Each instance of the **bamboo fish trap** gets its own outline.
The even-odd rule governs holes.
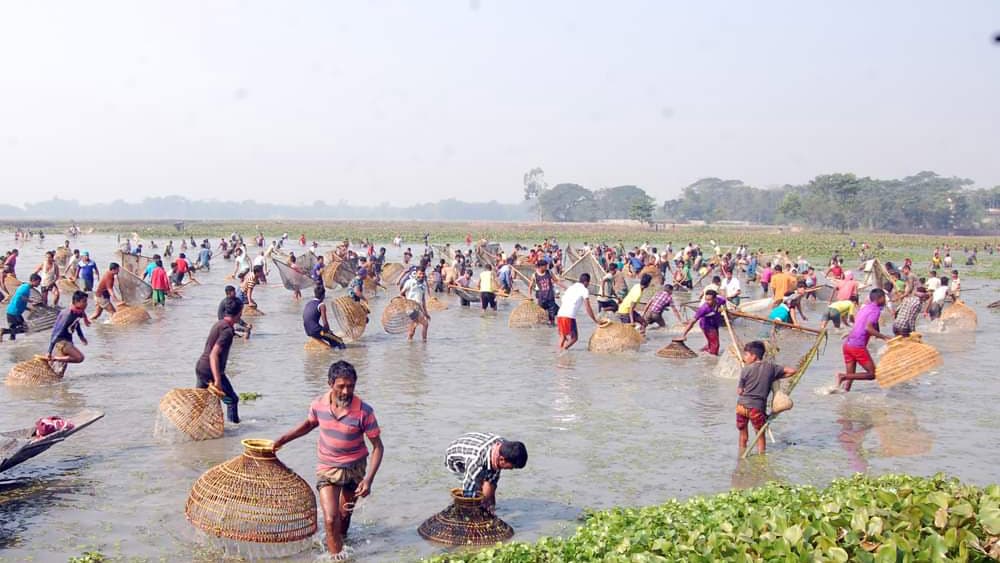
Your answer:
[[[162,440],[170,442],[192,440],[199,441],[223,437],[224,427],[223,412],[219,398],[207,389],[181,389],[170,390],[160,401],[159,410],[153,435]]]
[[[253,559],[290,556],[310,547],[317,528],[316,500],[309,484],[283,464],[275,455],[272,440],[242,440],[244,453],[210,469],[195,482],[186,503],[185,512],[187,519],[218,547],[228,555],[239,555]]]
[[[642,336],[632,324],[614,323],[609,323],[602,326],[598,326],[588,342],[588,351],[602,353],[611,353],[631,351],[638,351],[643,340]]]
[[[369,322],[369,311],[367,307],[361,303],[356,301],[350,296],[342,296],[335,299],[331,304],[331,310],[336,321],[344,333],[345,337],[350,340],[357,340],[361,338]]]
[[[508,320],[508,328],[530,328],[549,324],[549,319],[548,312],[533,301],[528,299],[523,301],[512,310]]]
[[[417,302],[398,296],[389,301],[383,312],[381,317],[381,321],[384,331],[390,334],[401,334],[407,330],[411,322],[420,319],[423,314],[420,306]]]
[[[152,319],[150,315],[143,307],[120,304],[110,320],[112,324],[128,326],[140,324]]]
[[[427,299],[427,303],[426,305],[428,312],[438,312],[443,311],[448,309],[448,305],[444,302],[435,296],[432,296]]]
[[[71,298],[73,293],[81,288],[76,282],[65,278],[60,278],[62,279],[57,280],[56,284],[58,288],[61,293],[65,294],[65,297]]]
[[[247,317],[264,316],[264,312],[260,311],[258,307],[251,305],[245,305],[242,309],[242,317]]]
[[[9,386],[33,386],[50,385],[62,381],[62,376],[54,371],[49,361],[41,356],[36,356],[35,358],[15,364],[8,373],[5,384]]]
[[[944,326],[949,329],[964,330],[975,330],[978,324],[978,320],[976,312],[970,307],[960,300],[956,300],[955,302],[945,308],[942,313],[940,319]]]
[[[909,337],[897,337],[890,340],[887,345],[887,349],[876,367],[876,380],[881,388],[888,388],[909,380],[940,366],[943,362],[940,353],[933,347],[923,342],[920,333],[911,333]]]
[[[400,276],[404,271],[405,269],[402,264],[396,263],[390,263],[383,265],[380,275],[382,282],[387,285],[397,285]]]
[[[417,530],[420,536],[431,541],[454,546],[478,546],[491,545],[511,538],[514,534],[513,528],[505,522],[482,508],[483,496],[464,497],[461,490],[455,489],[451,490],[452,503],[449,507],[424,521]]]
[[[657,357],[672,359],[688,359],[697,357],[697,353],[688,347],[683,341],[677,340],[673,340],[673,341],[656,352]]]

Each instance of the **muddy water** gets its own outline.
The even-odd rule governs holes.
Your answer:
[[[775,438],[766,458],[738,463],[734,422],[735,381],[714,376],[717,359],[701,358],[679,363],[653,355],[672,335],[655,330],[637,355],[603,356],[587,353],[583,342],[568,354],[557,356],[555,331],[507,329],[506,317],[513,305],[502,303],[499,314],[459,308],[456,299],[449,310],[434,315],[429,343],[411,343],[371,325],[363,340],[343,353],[304,353],[299,306],[277,282],[256,292],[264,317],[258,318],[252,340],[234,344],[229,371],[237,390],[262,393],[262,399],[242,406],[243,424],[227,427],[225,438],[202,443],[160,444],[151,437],[158,401],[170,389],[194,384],[193,366],[212,322],[231,263],[217,259],[211,272],[141,328],[127,329],[100,324],[88,329],[87,362],[71,368],[64,383],[32,390],[0,387],[0,430],[21,427],[44,415],[94,408],[107,412],[105,419],[29,462],[0,475],[0,561],[59,561],[93,548],[113,556],[170,560],[213,559],[215,555],[197,545],[182,512],[190,486],[204,470],[239,453],[241,438],[275,438],[304,418],[310,399],[324,391],[326,366],[338,357],[354,362],[360,374],[358,393],[377,410],[387,454],[370,499],[359,506],[349,542],[362,560],[411,560],[440,551],[417,536],[418,523],[447,504],[447,490],[455,484],[442,465],[442,452],[452,438],[466,430],[486,430],[526,442],[531,456],[526,470],[505,472],[499,486],[499,514],[516,528],[520,541],[571,531],[582,509],[645,504],[753,485],[772,479],[818,484],[857,472],[949,473],[979,485],[997,481],[1000,452],[995,446],[1000,414],[994,406],[1000,389],[995,373],[1000,353],[992,343],[1000,322],[984,305],[997,297],[992,286],[966,295],[979,314],[979,330],[972,334],[927,333],[927,340],[944,352],[944,368],[887,392],[861,382],[850,395],[819,395],[841,364],[838,338],[834,338],[793,396],[797,406],[775,423]],[[311,482],[315,459],[315,434],[284,447],[280,459]],[[33,335],[0,345],[0,373],[45,348],[47,335]],[[114,238],[89,236],[75,244],[91,250],[103,269],[112,256]],[[779,361],[791,363],[810,345],[809,339],[785,336]],[[43,248],[33,241],[24,244],[18,270],[22,278],[38,262]],[[319,537],[313,550],[294,559],[308,561],[320,553]],[[594,330],[589,320],[580,320],[583,340]],[[740,327],[743,338],[759,333],[759,326]],[[689,342],[700,348],[702,338],[696,328]],[[387,299],[376,300],[374,321]]]

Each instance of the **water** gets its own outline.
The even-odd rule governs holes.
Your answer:
[[[100,324],[88,328],[87,362],[71,367],[63,384],[27,390],[0,386],[0,430],[24,427],[42,415],[70,413],[86,407],[103,410],[107,417],[40,456],[0,475],[0,561],[60,561],[94,548],[114,557],[214,561],[218,554],[199,546],[182,510],[190,487],[203,471],[240,453],[241,438],[276,438],[305,418],[310,399],[326,390],[326,368],[339,357],[355,363],[359,373],[358,394],[376,408],[387,453],[370,497],[358,508],[348,543],[362,560],[412,560],[442,551],[416,534],[420,521],[446,506],[454,482],[442,465],[443,452],[452,438],[467,430],[491,431],[527,443],[530,458],[525,470],[505,471],[498,492],[498,513],[516,529],[518,541],[572,532],[583,509],[652,503],[759,484],[771,479],[819,485],[857,471],[927,474],[943,471],[975,484],[996,483],[1000,457],[995,438],[1000,416],[992,404],[1000,389],[993,367],[1000,353],[987,342],[1000,323],[984,305],[997,297],[993,285],[965,295],[979,314],[979,330],[971,335],[927,333],[925,339],[943,352],[946,365],[936,372],[885,392],[863,381],[848,395],[818,395],[842,366],[837,335],[792,396],[797,406],[774,423],[776,439],[766,458],[736,461],[735,381],[713,376],[716,359],[666,360],[653,355],[673,335],[654,330],[638,355],[604,356],[588,353],[585,344],[594,327],[588,318],[580,320],[581,342],[569,354],[557,355],[555,330],[512,330],[505,323],[512,305],[501,302],[500,314],[459,309],[456,298],[447,311],[434,314],[428,344],[382,333],[377,319],[387,298],[376,299],[373,323],[362,340],[343,353],[311,354],[304,351],[299,307],[275,280],[254,294],[266,316],[256,318],[252,339],[235,342],[228,370],[237,391],[261,392],[262,399],[242,405],[243,424],[228,427],[222,440],[164,445],[151,438],[158,402],[169,389],[194,385],[194,369],[233,263],[215,259],[213,272],[198,274],[204,285],[186,288],[184,300],[172,300],[143,327],[128,329]],[[308,481],[313,482],[316,432],[284,447],[279,458]],[[33,335],[0,345],[0,373],[45,348],[47,335]],[[114,237],[89,235],[74,245],[91,250],[102,269],[112,257]],[[779,360],[792,365],[811,343],[807,337],[784,337]],[[23,246],[18,271],[23,279],[40,260],[42,248],[33,240]],[[318,535],[313,550],[293,559],[309,561],[322,554]],[[703,343],[696,327],[688,341],[695,350]],[[760,331],[747,323],[740,330],[743,339]],[[965,279],[966,289],[980,285]]]

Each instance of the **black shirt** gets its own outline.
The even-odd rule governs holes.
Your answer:
[[[211,374],[210,353],[217,342],[221,347],[221,352],[219,358],[219,373],[224,375],[230,349],[234,336],[234,331],[232,326],[227,320],[219,320],[212,328],[208,336],[203,353],[199,358],[196,364],[196,372],[207,374]]]

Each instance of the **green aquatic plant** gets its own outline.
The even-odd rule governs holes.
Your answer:
[[[238,394],[239,399],[244,402],[253,401],[260,399],[263,395],[259,393],[253,392],[242,392]]]
[[[68,561],[70,563],[103,563],[109,560],[104,554],[99,551],[88,551],[83,553],[78,557],[70,557]]]
[[[895,475],[856,477],[836,480],[824,489],[772,483],[754,489],[736,490],[713,496],[701,496],[644,508],[623,508],[589,513],[584,523],[568,538],[543,538],[534,544],[512,543],[470,552],[449,553],[435,558],[436,562],[639,561],[745,561],[815,561],[887,563],[901,561],[988,561],[1000,558],[1000,485],[979,488],[939,475],[929,478]]]

